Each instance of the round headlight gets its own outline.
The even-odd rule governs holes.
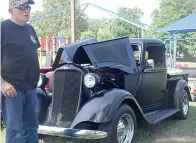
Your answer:
[[[89,73],[85,75],[84,78],[84,85],[88,88],[92,88],[99,82],[99,78],[98,75],[91,73]]]
[[[42,76],[40,74],[39,80],[37,86],[40,87],[42,85],[43,81]]]

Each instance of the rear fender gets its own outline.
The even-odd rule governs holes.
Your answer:
[[[103,91],[96,95],[89,101],[85,104],[77,114],[75,118],[72,123],[71,127],[73,128],[75,126],[79,123],[88,121],[96,123],[105,123],[111,120],[119,107],[123,102],[127,100],[131,100],[134,101],[134,102],[140,110],[142,113],[142,111],[135,99],[133,95],[128,92],[124,90],[118,89],[112,89],[114,90],[104,91]]]
[[[170,81],[170,86],[168,88],[168,96],[170,97],[168,97],[170,100],[172,104],[172,107],[175,108],[179,108],[179,104],[180,94],[182,91],[183,90],[185,89],[189,95],[189,98],[191,98],[191,96],[189,86],[187,82],[185,80],[181,79],[180,80],[176,80]]]

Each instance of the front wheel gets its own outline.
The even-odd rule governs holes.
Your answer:
[[[106,124],[100,124],[99,129],[99,130],[107,132],[107,137],[104,139],[99,141],[99,143],[133,143],[134,141],[136,131],[137,127],[136,118],[134,112],[130,106],[126,105],[121,105],[123,106],[120,106],[114,116],[112,121]]]

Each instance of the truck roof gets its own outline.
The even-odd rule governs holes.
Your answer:
[[[129,38],[132,45],[133,44],[138,43],[143,45],[148,44],[163,44],[165,43],[161,40],[152,38]]]

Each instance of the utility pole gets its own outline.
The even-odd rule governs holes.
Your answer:
[[[75,42],[76,40],[76,23],[75,19],[76,11],[76,6],[75,6],[76,4],[76,0],[71,0],[71,38],[72,40],[70,41]]]

